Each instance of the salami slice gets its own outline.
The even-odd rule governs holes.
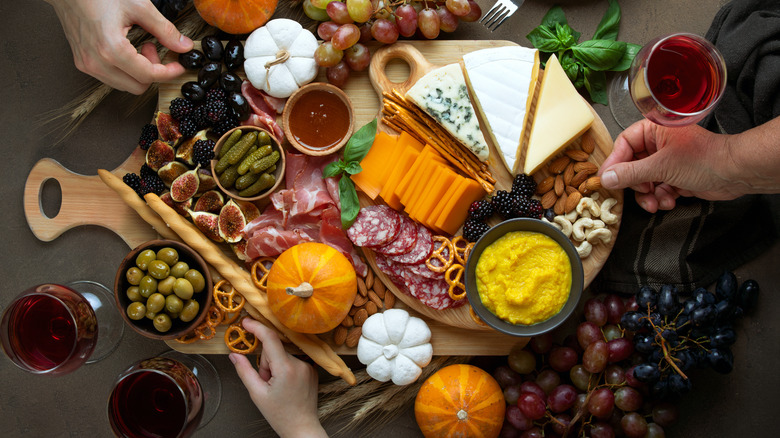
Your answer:
[[[381,205],[379,206],[369,206],[361,208],[355,221],[351,227],[347,230],[347,235],[355,246],[364,247],[375,247],[384,245],[394,239],[398,234],[400,230],[401,216],[394,210],[387,206]]]
[[[456,302],[449,297],[448,292],[448,286],[445,280],[436,280],[420,277],[414,274],[409,269],[403,270],[403,277],[411,293],[411,295],[419,300],[428,307],[439,310],[455,307]]]
[[[410,265],[404,265],[410,272],[416,275],[426,278],[436,280],[444,279],[444,273],[438,273],[430,270],[427,266],[425,261],[419,263]]]
[[[390,256],[389,259],[395,263],[406,264],[416,264],[426,260],[433,250],[433,242],[431,232],[424,226],[417,224],[417,238],[414,247],[406,253],[395,256]]]
[[[399,233],[393,240],[382,246],[374,249],[377,253],[389,256],[404,254],[413,248],[417,239],[417,225],[413,220],[404,215],[400,215],[401,220]]]
[[[381,254],[376,254],[376,263],[379,270],[386,274],[391,281],[404,293],[411,296],[410,292],[406,286],[405,281],[402,274],[403,270],[396,265],[385,256]],[[390,290],[388,293],[392,293]]]

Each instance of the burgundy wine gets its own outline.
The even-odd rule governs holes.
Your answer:
[[[31,368],[38,371],[45,371],[61,365],[71,354],[77,342],[77,335],[76,324],[68,309],[61,301],[46,295],[34,295],[23,298],[14,309],[14,320],[9,326],[10,335],[16,354]]]
[[[127,437],[139,438],[156,437],[177,437],[184,428],[187,421],[187,407],[183,392],[179,389],[174,380],[160,372],[146,370],[131,374],[119,382],[111,394],[109,412],[115,425]]]

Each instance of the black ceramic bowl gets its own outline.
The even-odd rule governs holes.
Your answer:
[[[548,223],[535,219],[521,218],[506,221],[494,226],[477,241],[470,254],[466,268],[465,285],[468,299],[476,314],[487,324],[496,330],[510,335],[527,337],[549,332],[564,322],[571,314],[576,307],[581,296],[584,284],[584,273],[581,261],[572,242],[561,232]],[[499,318],[484,306],[478,294],[475,274],[477,263],[483,251],[498,239],[508,233],[515,231],[525,231],[541,233],[551,238],[563,248],[567,255],[570,262],[572,275],[572,283],[568,299],[559,312],[545,321],[531,325],[512,324]]]
[[[213,289],[212,279],[206,263],[198,253],[188,246],[180,242],[172,240],[153,240],[144,243],[135,248],[124,258],[119,267],[115,278],[114,289],[115,301],[120,313],[127,324],[134,330],[142,335],[153,339],[166,340],[174,339],[190,332],[204,321],[212,299]],[[147,249],[151,249],[156,252],[164,247],[172,247],[178,252],[179,260],[188,264],[189,268],[198,270],[204,276],[205,286],[201,292],[194,293],[192,298],[198,301],[199,307],[198,315],[190,322],[183,322],[177,318],[172,320],[172,327],[166,332],[160,332],[155,328],[151,319],[131,320],[127,314],[127,308],[132,302],[128,297],[126,291],[131,286],[126,277],[127,270],[136,265],[136,258],[138,254]]]

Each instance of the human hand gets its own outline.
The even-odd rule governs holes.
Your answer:
[[[712,133],[696,125],[674,128],[663,127],[645,119],[632,125],[620,134],[615,141],[613,151],[600,167],[599,173],[603,187],[610,189],[633,188],[638,205],[652,213],[660,210],[671,210],[679,196],[693,196],[709,200],[728,200],[741,196],[740,187],[728,176],[732,174],[729,166],[733,167],[733,159],[729,155],[729,136]]]
[[[319,422],[317,414],[317,386],[318,378],[314,368],[285,352],[277,333],[260,323],[246,317],[243,321],[243,326],[260,340],[263,348],[260,360],[259,368],[256,372],[245,356],[231,352],[229,358],[235,367],[239,377],[246,387],[252,400],[275,431],[282,437],[327,437],[326,433]]]
[[[178,62],[162,64],[154,44],[150,43],[144,44],[139,53],[126,36],[133,25],[137,24],[156,37],[161,44],[175,52],[181,53],[191,50],[193,46],[192,40],[180,34],[176,27],[159,13],[150,0],[45,0],[54,6],[72,50],[76,67],[81,71],[95,77],[113,88],[137,94],[141,94],[153,83],[172,79],[182,74],[184,69]]]

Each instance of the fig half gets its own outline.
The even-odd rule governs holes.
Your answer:
[[[146,153],[146,157],[145,159],[146,163],[152,170],[157,171],[164,165],[169,162],[174,161],[175,157],[174,149],[167,143],[161,140],[155,140],[150,146]]]
[[[180,162],[176,161],[170,161],[157,170],[158,175],[167,187],[170,187],[174,180],[181,175],[190,169],[184,164]]]
[[[197,173],[198,168],[190,170],[177,177],[171,184],[171,197],[176,202],[183,202],[193,197],[197,193],[199,186],[199,180]]]
[[[158,111],[155,118],[155,123],[159,133],[159,137],[164,141],[168,143],[172,146],[176,146],[182,137],[182,135],[179,129],[179,123],[173,117],[166,113]]]
[[[202,140],[207,140],[206,129],[198,132],[195,136],[182,142],[176,149],[176,153],[175,155],[176,159],[188,164],[191,166],[195,166],[194,149],[194,145],[197,141]]]
[[[160,199],[164,202],[170,207],[174,209],[180,216],[186,217],[189,215],[188,211],[192,206],[192,199],[182,202],[174,202],[169,191],[160,196]]]
[[[204,211],[214,213],[219,212],[225,204],[223,194],[213,189],[202,194],[195,203],[193,210],[198,211]]]
[[[220,237],[229,243],[236,243],[242,239],[243,231],[246,224],[246,218],[238,205],[231,199],[221,208],[219,215],[219,225],[218,229]]]
[[[247,223],[249,223],[260,216],[261,214],[258,208],[254,203],[247,201],[236,201],[237,205],[241,208]]]
[[[215,242],[223,242],[223,239],[220,237],[218,229],[219,217],[217,214],[206,212],[201,212],[190,210],[188,210],[193,222],[202,233]]]

